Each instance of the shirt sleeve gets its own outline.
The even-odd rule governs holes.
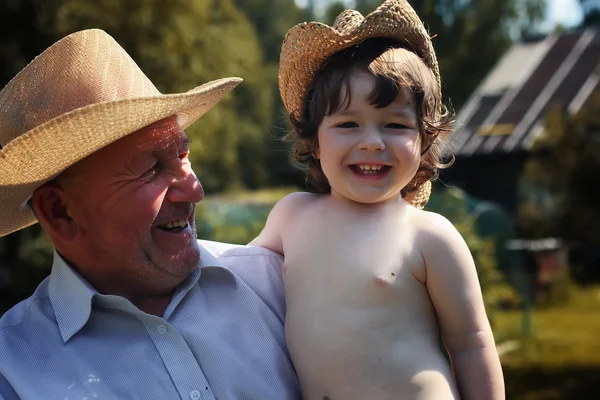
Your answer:
[[[261,299],[264,302],[283,324],[285,319],[285,298],[282,272],[283,260],[282,256],[274,252],[260,247],[246,246],[238,246],[225,251],[218,257],[219,261],[227,267],[247,284]]]
[[[0,400],[19,400],[19,398],[12,387],[8,382],[5,377],[1,374],[0,375]]]

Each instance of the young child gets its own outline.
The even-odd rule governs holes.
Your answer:
[[[296,193],[283,198],[273,209],[262,232],[251,244],[271,249],[285,256],[284,277],[287,304],[286,339],[306,399],[329,400],[439,400],[460,398],[483,400],[504,399],[503,377],[490,326],[485,311],[473,259],[459,233],[444,217],[420,209],[429,196],[430,180],[436,177],[442,143],[450,132],[451,117],[441,104],[440,78],[435,54],[425,28],[406,0],[389,0],[365,18],[353,10],[340,14],[332,28],[320,23],[300,24],[289,31],[283,44],[280,65],[280,89],[285,106],[291,114],[296,158],[307,167],[313,193]],[[452,362],[452,370],[441,351],[438,339],[439,327]]]

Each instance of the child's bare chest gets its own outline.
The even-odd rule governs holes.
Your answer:
[[[334,211],[307,218],[298,218],[286,233],[284,240],[285,264],[284,278],[287,305],[286,336],[288,346],[308,398],[322,398],[323,393],[332,393],[332,398],[394,398],[400,397],[415,398],[406,391],[411,379],[426,368],[442,372],[444,388],[451,375],[438,349],[434,315],[425,286],[417,277],[424,264],[413,229],[403,214],[381,215],[347,215]],[[352,388],[354,395],[350,396],[342,388]]]
[[[387,298],[391,293],[399,291],[408,284],[415,283],[415,273],[425,267],[415,242],[414,230],[404,226],[404,214],[376,214],[356,215],[333,211],[329,213],[319,213],[312,217],[296,220],[284,237],[284,246],[286,270],[284,275],[289,289],[294,290],[290,285],[311,287],[314,293],[327,286],[329,293],[338,292],[339,296],[344,297],[344,292],[371,294],[378,298],[385,293]]]

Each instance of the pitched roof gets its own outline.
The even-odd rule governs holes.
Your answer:
[[[600,62],[600,31],[591,28],[584,31],[561,35],[553,34],[539,40],[515,44],[504,55],[476,90],[457,116],[454,154],[458,156],[508,152],[529,149],[534,139],[543,129],[543,119],[548,106],[558,101],[571,113],[577,112],[595,89],[600,90],[598,66]]]

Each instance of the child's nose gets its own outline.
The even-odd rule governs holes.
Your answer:
[[[359,146],[361,150],[372,151],[380,151],[385,149],[385,143],[378,129],[372,128],[373,129],[368,129],[362,137]]]

